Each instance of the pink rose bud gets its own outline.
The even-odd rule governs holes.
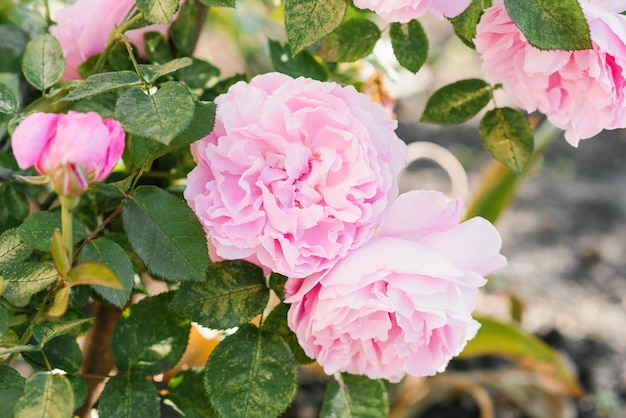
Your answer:
[[[286,283],[287,303],[292,303],[288,313],[288,322],[308,356],[316,359],[328,375],[338,371],[364,375],[373,379],[384,378],[397,383],[406,373],[416,376],[428,376],[444,370],[450,359],[460,353],[468,340],[475,336],[480,324],[471,317],[478,288],[485,283],[484,276],[506,265],[506,259],[500,254],[501,240],[495,228],[483,218],[474,218],[459,224],[462,208],[460,200],[448,205],[443,194],[431,191],[412,191],[399,196],[390,208],[379,234],[361,247],[351,252],[330,269],[302,280],[290,279]]]
[[[429,12],[440,19],[455,17],[464,11],[470,4],[472,0],[400,0],[396,1],[382,0],[354,0],[354,5],[359,8],[371,10],[387,21],[392,22],[406,23],[411,20],[416,19]]]
[[[58,194],[66,196],[79,196],[90,183],[103,180],[112,170],[122,155],[124,148],[125,135],[120,123],[112,119],[103,119],[95,112],[81,113],[71,111],[65,114],[34,113],[25,118],[15,130],[12,137],[12,147],[14,155],[20,168],[25,169],[34,166],[39,173],[47,176],[52,180],[54,189]]]
[[[135,0],[78,0],[60,11],[55,15],[57,24],[50,28],[50,33],[59,40],[66,63],[66,70],[62,80],[70,80],[81,79],[76,69],[90,57],[103,51],[110,33],[116,25],[120,24],[124,18],[135,5]],[[137,48],[140,56],[144,56],[145,48],[143,36],[146,32],[155,31],[167,35],[168,25],[152,25],[124,33]]]
[[[622,0],[597,0],[593,2],[584,1],[580,2],[590,28],[593,49],[576,51],[544,51],[531,46],[510,18],[504,5],[496,5],[486,10],[478,26],[475,40],[476,50],[481,54],[483,71],[488,81],[501,84],[515,104],[529,112],[537,110],[544,114],[553,125],[564,130],[566,139],[572,146],[577,146],[580,140],[592,137],[604,129],[626,128],[626,27],[626,16],[617,13],[626,9],[626,3]]]
[[[215,100],[217,107],[214,131],[190,146],[197,166],[188,176],[185,197],[203,225],[208,237],[210,256],[213,261],[225,259],[244,259],[289,277],[304,277],[330,267],[351,250],[367,243],[381,223],[387,207],[397,195],[397,178],[406,161],[406,145],[394,134],[397,122],[391,119],[385,109],[353,88],[302,78],[294,79],[278,72],[256,76],[249,83],[239,82]]]

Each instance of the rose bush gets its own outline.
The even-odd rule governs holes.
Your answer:
[[[304,277],[329,267],[351,250],[367,242],[381,223],[388,205],[397,195],[397,177],[406,161],[406,147],[394,132],[397,122],[390,118],[384,108],[353,88],[302,78],[295,79],[279,73],[269,73],[253,78],[249,83],[239,82],[215,100],[217,108],[214,131],[191,146],[197,166],[188,175],[185,197],[203,225],[208,237],[211,260],[244,259],[289,277]]]
[[[580,1],[581,6],[590,29],[593,49],[577,51],[543,51],[531,46],[509,16],[504,5],[500,4],[487,9],[476,29],[475,45],[482,58],[482,68],[487,80],[493,83],[501,83],[515,104],[530,112],[537,110],[545,114],[552,123],[565,131],[565,137],[570,144],[577,146],[580,140],[592,137],[602,130],[626,127],[626,16],[617,13],[626,10],[624,1],[607,0],[598,2]]]
[[[110,33],[116,25],[120,24],[135,5],[135,0],[79,0],[56,13],[56,25],[50,27],[50,33],[59,40],[66,63],[66,69],[62,80],[73,80],[81,78],[77,71],[78,67],[90,57],[103,51]],[[136,47],[140,55],[144,54],[145,48],[143,36],[146,32],[155,31],[166,34],[168,30],[168,25],[150,25],[143,28],[126,31],[125,34]]]
[[[66,114],[34,113],[25,118],[14,131],[12,138],[12,147],[15,158],[21,170],[33,166],[41,174],[50,178],[57,193],[67,196],[81,194],[91,182],[103,180],[111,172],[123,153],[125,141],[125,135],[120,123],[112,119],[102,119],[96,112],[82,113],[71,111]]]
[[[474,218],[459,224],[462,208],[460,199],[448,206],[442,193],[430,191],[413,191],[399,196],[390,208],[379,234],[365,245],[353,251],[329,270],[300,280],[289,279],[286,286],[287,303],[291,303],[288,315],[289,324],[307,355],[316,359],[328,375],[339,371],[397,382],[407,373],[416,376],[432,375],[443,370],[451,358],[460,353],[468,340],[474,337],[480,325],[471,316],[478,288],[485,283],[484,276],[504,266],[507,260],[500,254],[501,240],[495,228],[483,218]]]
[[[355,0],[354,5],[359,8],[372,10],[388,22],[396,22],[405,23],[417,18],[429,12],[440,19],[455,17],[464,11],[470,4],[472,0],[405,0],[393,2],[382,0]]]

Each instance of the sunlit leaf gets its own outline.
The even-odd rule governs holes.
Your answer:
[[[73,416],[73,393],[71,385],[65,376],[58,374],[52,374],[45,372],[37,372],[27,379],[24,388],[24,394],[20,397],[15,406],[15,418],[67,418]]]
[[[169,24],[174,14],[178,8],[179,0],[137,0],[136,2],[138,10],[142,12],[145,19],[152,23]]]
[[[285,17],[285,27],[292,54],[294,56],[304,49],[319,41],[338,27],[343,19],[347,9],[347,4],[345,0],[286,0],[284,9]]]

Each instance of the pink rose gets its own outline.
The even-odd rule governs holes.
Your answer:
[[[578,51],[544,51],[533,48],[512,21],[503,5],[495,6],[486,10],[478,26],[475,41],[476,49],[481,55],[483,61],[482,68],[488,80],[493,83],[501,83],[516,104],[529,112],[537,110],[545,114],[551,123],[565,131],[565,137],[570,144],[577,146],[580,140],[594,136],[604,129],[626,128],[626,16],[616,13],[626,8],[622,0],[597,0],[592,3],[581,0],[581,5],[590,28],[593,49]]]
[[[49,32],[59,40],[66,63],[66,70],[62,80],[70,80],[81,79],[76,69],[90,57],[103,51],[110,32],[118,25],[135,5],[135,0],[79,0],[56,13],[56,25],[51,27]],[[139,55],[143,55],[145,50],[143,39],[144,32],[156,31],[166,34],[168,29],[168,25],[151,25],[146,27],[125,32],[133,44],[137,47]]]
[[[34,113],[25,118],[15,130],[12,136],[12,150],[19,166],[23,170],[33,165],[39,173],[50,177],[58,194],[69,196],[81,195],[90,182],[103,180],[112,170],[122,155],[124,148],[125,135],[120,123],[112,119],[103,119],[95,112],[81,113],[71,111],[66,114]]]
[[[464,11],[470,4],[472,0],[402,0],[398,1],[378,0],[354,0],[354,5],[359,8],[372,10],[388,22],[395,22],[406,23],[423,15],[429,11],[435,16],[440,19],[455,17]]]
[[[507,264],[505,258],[500,254],[501,240],[495,228],[483,218],[474,218],[459,224],[462,208],[460,199],[448,206],[442,193],[430,191],[414,191],[402,194],[390,208],[380,233],[368,243],[350,253],[330,269],[301,280],[289,279],[285,288],[288,296],[286,302],[291,304],[288,314],[288,322],[308,356],[316,359],[328,375],[338,371],[365,375],[373,379],[384,378],[396,383],[406,373],[416,376],[428,376],[443,371],[451,358],[460,353],[467,341],[475,336],[479,325],[471,316],[478,288],[485,283],[484,276]]]
[[[367,242],[382,221],[387,207],[397,194],[397,177],[406,162],[406,145],[395,135],[396,121],[390,119],[384,108],[353,88],[302,78],[295,79],[279,73],[269,73],[252,78],[250,83],[239,82],[215,100],[217,110],[214,131],[190,146],[197,166],[188,176],[185,197],[203,225],[208,237],[211,260],[244,259],[289,277],[304,277],[329,267],[351,250]]]

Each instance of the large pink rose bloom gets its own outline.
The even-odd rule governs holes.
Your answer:
[[[81,79],[76,69],[90,57],[103,51],[110,32],[117,25],[121,23],[123,19],[135,5],[135,0],[79,0],[55,14],[57,25],[50,27],[50,33],[59,40],[66,63],[66,70],[62,80],[70,80]],[[140,55],[144,54],[145,48],[143,37],[144,33],[151,31],[156,31],[166,34],[168,29],[168,25],[151,25],[143,28],[124,32],[138,49]]]
[[[381,0],[354,0],[354,5],[359,8],[372,10],[388,22],[396,22],[405,23],[417,18],[429,12],[440,19],[455,17],[464,11],[470,4],[472,0],[401,0],[397,1]]]
[[[250,83],[239,82],[215,100],[217,110],[214,129],[211,134],[192,144],[191,149],[197,166],[188,176],[185,197],[199,218],[208,236],[211,260],[244,259],[289,277],[304,277],[327,268],[349,252],[368,241],[382,222],[386,208],[397,194],[397,177],[406,162],[406,146],[394,133],[397,123],[389,117],[384,108],[353,88],[302,78],[294,79],[278,72],[253,77]]]
[[[529,112],[538,110],[546,115],[551,123],[565,131],[565,137],[570,144],[577,146],[580,140],[592,137],[604,129],[626,128],[626,16],[617,13],[626,9],[625,1],[597,0],[593,2],[581,1],[582,8],[590,28],[593,49],[578,51],[544,51],[533,48],[512,21],[503,5],[496,5],[486,10],[478,26],[475,41],[476,49],[481,55],[483,61],[482,68],[488,80],[493,83],[502,83],[504,88],[517,105]]]
[[[288,322],[307,355],[316,359],[328,375],[339,371],[397,382],[407,373],[416,376],[427,376],[443,371],[451,358],[460,353],[467,341],[475,336],[479,325],[471,316],[478,288],[485,283],[484,276],[506,265],[506,259],[500,254],[501,240],[495,228],[483,218],[474,218],[459,224],[462,208],[459,199],[448,206],[442,193],[430,191],[413,191],[401,195],[390,208],[380,233],[365,245],[353,251],[327,271],[313,275],[303,280],[288,280],[286,287],[289,302]]]
[[[63,195],[79,195],[85,190],[89,183],[103,180],[112,170],[121,157],[124,149],[125,135],[120,123],[112,119],[102,119],[96,112],[82,113],[71,111],[66,114],[34,113],[25,118],[15,130],[12,136],[12,150],[20,168],[24,169],[34,166],[39,173],[50,177],[57,192]]]

